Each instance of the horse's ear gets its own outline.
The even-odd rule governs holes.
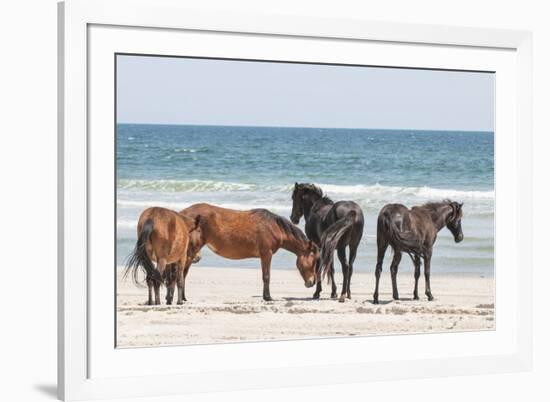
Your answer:
[[[447,218],[449,222],[450,221],[454,221],[457,216],[458,216],[460,208],[458,202],[452,201],[449,200],[449,205],[451,208],[451,215]]]
[[[298,183],[296,181],[295,183],[295,189],[299,188],[298,187]]]
[[[459,209],[462,209],[462,207],[464,203],[459,203]]]

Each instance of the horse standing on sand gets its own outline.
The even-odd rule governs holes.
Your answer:
[[[155,297],[154,304],[159,305],[160,301],[159,289],[163,279],[171,268],[171,264],[176,264],[175,281],[178,287],[178,304],[183,304],[184,272],[195,256],[189,253],[189,239],[193,232],[200,230],[198,225],[201,218],[197,216],[193,219],[183,217],[176,212],[163,208],[153,207],[145,210],[140,216],[137,228],[138,239],[134,250],[129,257],[124,274],[125,278],[131,271],[136,284],[138,280],[138,272],[140,268],[145,271],[148,288],[148,304],[153,305],[152,292],[154,288]],[[156,270],[153,261],[157,264]]]
[[[187,301],[185,294],[185,284],[187,275],[191,265],[200,261],[201,257],[200,250],[203,245],[200,227],[200,215],[193,219],[180,213],[180,215],[186,223],[188,227],[193,228],[189,233],[189,239],[186,262],[183,268],[182,289],[182,300]],[[166,298],[166,302],[168,305],[172,304],[178,277],[178,262],[170,265],[166,268],[165,279],[165,285],[167,289]]]
[[[197,216],[201,217],[201,234],[203,242],[215,253],[220,256],[231,259],[260,258],[261,262],[263,285],[263,300],[268,301],[272,300],[269,287],[272,256],[281,248],[290,251],[297,256],[296,265],[303,279],[306,287],[312,287],[317,282],[316,267],[319,257],[319,252],[317,247],[313,242],[309,241],[300,229],[284,218],[264,209],[257,209],[242,211],[223,208],[204,203],[193,205],[179,212],[193,218]]]
[[[359,205],[352,201],[342,201],[334,202],[323,194],[322,190],[313,184],[295,183],[292,196],[293,204],[291,218],[293,223],[298,224],[301,217],[304,216],[306,235],[316,243],[321,249],[321,258],[319,268],[319,273],[328,273],[332,287],[331,298],[337,298],[337,290],[334,278],[334,268],[333,257],[335,248],[342,266],[343,278],[343,283],[341,295],[339,301],[344,302],[346,297],[351,298],[350,285],[354,262],[363,232],[364,222],[363,214]],[[318,299],[322,290],[321,281],[319,279],[313,298]],[[349,245],[349,260],[346,262],[346,249]]]
[[[453,235],[456,243],[462,242],[463,238],[461,220],[463,216],[462,209],[463,204],[448,200],[441,202],[429,203],[409,209],[400,204],[389,204],[383,207],[379,214],[377,224],[377,245],[378,249],[377,262],[375,274],[376,281],[373,304],[379,304],[379,282],[385,252],[389,244],[393,248],[394,254],[390,269],[391,274],[393,299],[398,301],[399,297],[396,282],[396,277],[403,252],[408,253],[412,260],[415,268],[414,274],[415,282],[413,294],[414,300],[418,300],[418,282],[420,275],[421,258],[424,258],[425,293],[429,301],[433,300],[430,284],[431,259],[434,244],[438,233],[443,227],[447,227]]]

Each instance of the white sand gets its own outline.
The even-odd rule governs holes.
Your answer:
[[[242,341],[406,333],[483,330],[494,329],[494,279],[473,275],[432,274],[432,290],[435,300],[429,303],[424,295],[424,281],[422,276],[419,283],[420,301],[412,301],[413,278],[411,273],[404,272],[397,276],[401,300],[393,301],[391,297],[391,280],[388,272],[383,272],[381,280],[380,305],[373,305],[374,273],[354,273],[352,281],[352,299],[342,303],[330,299],[330,287],[325,284],[320,300],[311,300],[314,288],[306,289],[297,271],[272,270],[271,291],[274,302],[264,302],[262,298],[261,269],[209,268],[192,265],[187,281],[186,292],[187,302],[181,306],[167,306],[164,299],[165,291],[161,290],[161,306],[146,306],[147,289],[135,286],[130,279],[118,279],[117,310],[117,346],[122,347],[222,343]],[[336,279],[340,291],[342,275],[337,269]]]

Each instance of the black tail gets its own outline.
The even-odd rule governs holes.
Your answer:
[[[323,233],[320,244],[321,244],[321,254],[319,271],[324,278],[333,265],[333,260],[334,252],[341,237],[354,225],[356,217],[356,211],[350,211],[345,217],[340,219],[327,228],[327,230]]]
[[[392,246],[393,247],[408,253],[422,253],[423,251],[422,243],[412,231],[401,231],[391,217],[390,213],[383,213],[379,218],[377,224],[377,235],[379,238],[382,236],[387,238]]]
[[[144,224],[141,232],[136,243],[136,245],[132,253],[128,258],[123,276],[125,279],[131,271],[134,283],[139,284],[138,273],[141,267],[143,273],[144,271],[147,278],[150,278],[161,283],[161,278],[159,273],[155,268],[146,251],[146,245],[149,240],[154,228],[154,223],[152,219],[147,219]]]

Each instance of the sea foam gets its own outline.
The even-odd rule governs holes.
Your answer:
[[[249,192],[253,191],[260,192],[291,193],[295,184],[282,185],[270,184],[242,183],[207,180],[132,180],[120,179],[118,183],[118,189],[129,189],[168,192]],[[381,184],[367,185],[360,184],[352,185],[343,185],[316,183],[328,196],[335,194],[345,195],[372,196],[416,196],[422,198],[444,199],[443,198],[494,200],[494,190],[484,191],[434,188],[425,186],[419,187],[386,186]]]

